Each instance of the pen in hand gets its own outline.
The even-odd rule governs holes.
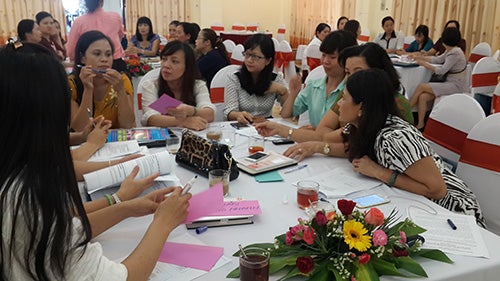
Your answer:
[[[196,180],[198,176],[196,174],[192,179],[187,182],[183,188],[181,194],[181,196],[187,194]]]

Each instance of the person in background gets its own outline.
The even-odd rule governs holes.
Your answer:
[[[62,62],[66,57],[66,51],[62,45],[57,42],[53,41],[53,36],[55,32],[54,23],[52,15],[47,12],[43,11],[36,14],[36,20],[42,34],[42,40],[38,43],[40,44],[53,51],[53,52]]]
[[[19,22],[17,26],[17,31],[19,39],[22,42],[35,43],[37,44],[41,42],[42,38],[42,34],[38,25],[34,20],[28,19],[24,19],[20,21]]]
[[[302,89],[301,81],[301,77],[298,75],[289,81],[289,91],[290,89],[289,99],[294,103],[289,103],[290,107],[283,106],[281,113],[281,117],[286,118],[299,115],[307,111],[309,115],[311,127],[309,128],[314,130],[318,125],[327,111],[329,110],[335,101],[342,92],[344,87],[344,79],[345,75],[343,67],[339,64],[337,59],[340,53],[346,48],[357,44],[354,34],[344,29],[332,32],[325,37],[321,44],[320,49],[322,53],[322,65],[325,71],[325,76],[321,78],[313,80],[309,80],[304,89]]]
[[[281,74],[277,74],[273,73],[275,53],[274,45],[270,37],[264,34],[254,34],[244,44],[244,62],[239,71],[229,74],[227,83],[225,88],[224,99],[225,103],[224,114],[225,119],[231,121],[235,120],[244,124],[252,123],[256,117],[264,118],[272,116],[272,109],[276,99],[281,104],[285,106],[288,101],[288,91],[284,85],[284,80]]]
[[[360,23],[356,20],[350,20],[346,22],[344,26],[344,30],[352,32],[355,35],[357,39],[361,33],[361,28]]]
[[[0,128],[5,134],[0,140],[0,164],[2,168],[0,175],[0,222],[2,226],[0,280],[98,280],[112,276],[113,280],[148,280],[169,234],[186,219],[191,194],[181,195],[181,189],[170,187],[153,192],[148,195],[109,206],[102,199],[90,206],[84,205],[80,196],[74,171],[69,146],[68,128],[70,124],[70,100],[66,74],[62,65],[48,50],[36,44],[21,43],[8,45],[0,50],[0,103],[6,107],[0,114],[3,121]],[[126,218],[143,216],[149,214],[155,214],[142,240],[131,254],[119,264],[103,256],[103,249],[99,243],[91,243],[90,240]],[[139,180],[134,179],[138,171],[137,166],[120,187],[134,193],[152,185],[156,174]]]
[[[123,27],[122,20],[119,14],[115,12],[108,12],[103,10],[104,0],[85,0],[85,5],[89,13],[76,18],[71,29],[66,47],[68,51],[68,56],[72,62],[76,60],[77,53],[75,53],[76,45],[81,35],[87,31],[96,30],[100,31],[111,39],[112,45],[114,46],[113,61],[113,68],[119,72],[123,72],[128,73],[127,66],[123,58],[125,54],[124,50],[121,44],[121,40],[125,34]]]
[[[398,32],[394,31],[394,20],[391,16],[387,16],[382,19],[382,27],[384,30],[384,32],[380,34],[375,38],[374,42],[378,44],[385,49],[387,53],[391,54],[403,49],[404,45],[404,36]]]
[[[142,122],[148,126],[167,127],[182,127],[197,130],[202,130],[206,128],[209,122],[214,121],[215,106],[211,103],[209,93],[205,81],[200,80],[200,75],[196,63],[194,51],[188,44],[175,40],[166,44],[160,54],[161,60],[161,70],[158,79],[154,80],[145,81],[143,85],[143,92],[142,103],[144,110]],[[165,93],[183,103],[175,108],[169,108],[167,114],[164,115],[148,106],[156,100]]]
[[[58,20],[54,19],[53,20],[54,28],[53,41],[59,44],[60,46],[65,47],[66,42],[63,37],[62,34],[62,29],[60,24]]]
[[[128,43],[128,47],[125,51],[126,54],[136,54],[142,57],[153,57],[159,54],[160,39],[159,35],[154,33],[152,24],[151,20],[147,17],[143,16],[137,20],[136,29],[136,33],[132,36],[130,45]]]
[[[331,28],[328,24],[324,23],[319,23],[321,24],[318,24],[315,30],[315,35],[309,43],[306,48],[303,54],[308,54],[308,49],[312,46],[320,46],[325,37],[331,32]],[[307,61],[307,57],[304,55],[303,59],[302,60],[302,70],[306,72],[304,72],[304,76],[307,76],[308,71],[310,70]]]
[[[182,22],[177,26],[176,31],[176,40],[189,44],[192,48],[194,48],[197,35],[195,26],[191,23],[187,22]]]
[[[196,51],[200,52],[201,56],[197,60],[197,65],[200,72],[201,76],[205,79],[207,87],[210,88],[211,82],[216,73],[221,69],[226,66],[230,64],[228,54],[224,45],[221,38],[211,29],[206,28],[201,30],[196,40]]]
[[[406,48],[405,52],[400,52],[403,53],[413,53],[418,52],[423,53],[428,51],[432,48],[433,44],[433,42],[431,38],[429,38],[429,30],[427,26],[425,25],[420,25],[416,28],[415,33],[415,40]]]
[[[442,38],[439,38],[437,42],[433,45],[431,49],[425,53],[424,54],[424,55],[431,56],[439,55],[443,54],[446,50],[446,47],[443,45]],[[454,27],[460,30],[460,25],[458,21],[454,20],[449,20],[445,25],[445,29],[450,27]],[[465,39],[461,38],[457,46],[462,50],[465,55],[466,52],[466,43]]]
[[[81,35],[77,43],[75,51],[76,56],[73,71],[68,77],[72,100],[71,107],[71,127],[77,131],[83,130],[88,122],[89,114],[93,116],[102,115],[113,124],[112,128],[130,128],[134,126],[135,122],[133,106],[133,89],[129,77],[124,73],[120,73],[112,68],[114,48],[113,43],[110,38],[99,31],[90,31]]]
[[[427,109],[428,103],[433,101],[438,97],[458,93],[463,93],[468,91],[467,86],[467,75],[466,71],[467,64],[467,60],[462,50],[458,45],[461,39],[460,31],[456,28],[452,27],[444,30],[440,39],[445,47],[445,52],[439,56],[419,56],[415,57],[417,63],[438,75],[447,75],[445,82],[432,82],[419,84],[415,92],[410,99],[410,103],[411,107],[417,106],[418,114],[418,118],[416,126],[418,130],[423,130],[425,125],[425,116]],[[432,65],[434,64],[441,64],[440,66]]]
[[[347,17],[343,16],[342,16],[338,18],[337,23],[337,30],[342,30],[344,28],[345,24],[349,19]]]
[[[169,23],[169,40],[176,40],[177,26],[181,23],[177,20],[174,20]]]

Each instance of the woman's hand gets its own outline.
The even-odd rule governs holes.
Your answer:
[[[165,227],[173,229],[186,220],[188,213],[189,202],[188,201],[191,197],[190,193],[184,194],[186,195],[181,195],[182,188],[177,187],[172,191],[170,196],[166,197],[159,205],[154,215],[154,219],[160,219]]]
[[[160,173],[156,173],[147,177],[137,180],[135,178],[139,171],[139,167],[135,166],[131,173],[128,175],[122,183],[119,190],[116,193],[121,200],[122,201],[126,201],[135,198],[139,195],[145,190],[153,185],[154,179],[158,177]]]
[[[206,129],[208,125],[208,122],[203,118],[199,116],[194,116],[190,117],[186,117],[184,121],[182,121],[181,126],[187,128],[198,131]]]
[[[290,94],[292,97],[296,97],[301,90],[302,88],[302,76],[300,73],[295,76],[289,81],[289,90]]]
[[[167,187],[150,193],[144,196],[127,201],[122,203],[127,206],[127,210],[129,213],[128,217],[138,217],[154,213],[157,209],[160,203],[165,200],[165,196],[173,192],[177,188],[173,187]]]
[[[87,142],[97,145],[98,147],[102,147],[106,142],[109,134],[109,128],[110,128],[112,124],[110,120],[105,120],[103,116],[101,115],[100,115],[92,121],[91,125],[92,131],[88,134],[86,138]],[[86,128],[90,126],[87,125],[84,131],[84,132],[89,128]]]
[[[354,159],[352,162],[353,168],[354,166],[354,171],[369,177],[376,178],[377,178],[378,172],[384,169],[383,167],[365,155],[361,158],[357,159]]]
[[[234,115],[234,120],[238,121],[240,123],[245,124],[252,123],[254,118],[253,115],[245,111],[240,111],[242,112],[232,112]]]
[[[183,119],[185,118],[194,116],[196,110],[195,109],[193,106],[185,104],[181,104],[175,108],[172,108],[168,109],[168,114],[178,119]]]
[[[92,66],[83,66],[80,71],[79,77],[85,89],[89,89],[89,90],[93,91],[94,87],[93,80],[96,75],[97,74],[92,71]]]
[[[299,162],[308,157],[316,153],[321,153],[324,146],[324,142],[312,141],[308,141],[310,142],[305,142],[294,145],[288,148],[283,154],[284,155],[288,157],[293,158],[298,157]]]
[[[114,69],[110,68],[106,70],[106,73],[103,73],[102,76],[104,80],[112,85],[115,90],[119,93],[121,92],[125,93],[124,86],[122,78],[122,75],[117,71]]]
[[[289,127],[284,125],[269,121],[265,121],[265,122],[254,124],[255,127],[259,134],[265,137],[274,136],[274,135],[278,135],[282,137],[286,137],[288,133]]]

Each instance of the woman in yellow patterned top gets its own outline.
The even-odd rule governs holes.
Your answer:
[[[71,126],[74,130],[79,131],[83,129],[88,122],[89,116],[96,116],[103,115],[105,119],[112,121],[112,128],[130,128],[134,126],[135,120],[133,106],[133,88],[129,78],[126,74],[122,74],[111,68],[113,61],[113,54],[114,48],[110,39],[105,35],[98,31],[90,31],[81,35],[77,43],[75,53],[75,65],[72,73],[69,77],[69,85],[72,93],[71,112]]]

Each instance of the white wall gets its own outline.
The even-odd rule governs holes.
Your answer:
[[[392,16],[392,10],[393,0],[357,0],[356,5],[356,20],[358,20],[363,28],[368,28],[371,34],[370,39],[371,40],[380,33],[384,31],[381,26],[381,21],[384,17],[388,16]]]
[[[110,11],[117,12],[121,17],[122,15],[122,13],[121,0],[104,0],[104,2],[103,9],[106,11]]]

